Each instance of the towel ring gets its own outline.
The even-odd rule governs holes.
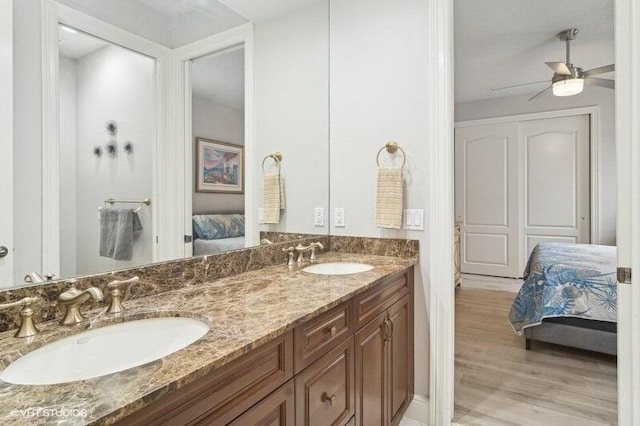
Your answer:
[[[406,163],[406,155],[403,149],[394,141],[390,141],[381,148],[378,152],[376,158],[376,162],[378,167],[380,167],[380,160],[379,162],[380,155],[385,149],[389,154],[393,154],[397,152],[399,150],[402,154],[403,158],[403,162],[401,167],[399,168],[404,168],[404,167]]]
[[[266,156],[263,160],[262,165],[263,174],[267,173],[266,172],[265,167],[265,163],[269,158],[273,159],[278,167],[278,173],[280,172],[281,164],[282,159],[283,157],[282,153],[278,152],[272,154],[270,154]]]

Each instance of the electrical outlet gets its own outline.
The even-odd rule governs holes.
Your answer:
[[[345,227],[345,217],[344,208],[335,208],[334,221],[334,226],[337,227]]]
[[[324,208],[320,207],[316,207],[314,213],[314,225],[317,226],[324,226]]]

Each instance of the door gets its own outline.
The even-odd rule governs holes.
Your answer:
[[[520,169],[522,174],[521,209],[521,220],[523,224],[524,263],[537,243],[548,241],[575,243],[590,243],[590,219],[589,114],[527,121],[520,122]],[[519,268],[525,267],[522,262]]]
[[[4,99],[0,104],[0,126],[2,130],[0,144],[0,283],[9,283],[14,281],[13,270],[13,201],[13,151],[13,33],[12,20],[13,16],[11,0],[0,0],[0,99]]]
[[[387,348],[383,326],[387,315],[386,310],[368,323],[355,334],[355,360],[356,370],[355,374],[356,396],[356,421],[358,426],[383,426],[387,424],[387,379],[386,352]]]
[[[455,128],[455,215],[461,229],[461,272],[468,273],[512,277],[517,277],[521,271],[519,263],[518,184],[517,160],[518,156],[518,131],[517,122],[491,125]]]
[[[390,347],[389,354],[389,398],[391,414],[391,424],[396,425],[400,423],[404,409],[411,401],[413,397],[413,383],[411,379],[413,374],[413,330],[411,326],[412,310],[410,295],[407,295],[390,307],[388,311],[389,319],[392,325],[389,343]]]

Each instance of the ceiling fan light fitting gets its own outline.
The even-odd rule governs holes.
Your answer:
[[[552,85],[552,92],[554,96],[570,96],[578,94],[582,92],[584,87],[584,78],[571,78],[569,79],[565,79],[553,82]]]

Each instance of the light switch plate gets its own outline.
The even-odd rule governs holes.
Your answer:
[[[403,211],[405,220],[404,229],[411,230],[424,230],[424,209],[407,209]]]
[[[334,221],[334,226],[337,227],[345,227],[345,217],[344,208],[335,208]]]
[[[314,211],[314,225],[317,226],[324,226],[324,208],[322,207],[316,207]]]

